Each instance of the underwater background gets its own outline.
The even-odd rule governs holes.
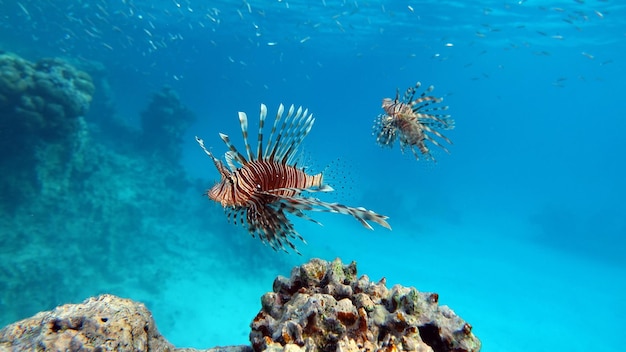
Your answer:
[[[626,166],[626,105],[623,97],[626,51],[626,4],[613,0],[529,1],[215,1],[181,0],[137,1],[0,1],[0,84],[0,319],[0,327],[64,303],[75,303],[104,292],[144,302],[154,315],[159,330],[174,346],[204,348],[248,343],[249,324],[260,308],[260,295],[271,290],[273,279],[314,257],[358,262],[359,274],[440,294],[438,300],[471,324],[485,351],[619,351],[626,306]],[[280,103],[307,106],[317,120],[303,146],[302,164],[321,172],[336,190],[319,198],[367,208],[389,216],[392,232],[378,226],[371,232],[349,217],[335,214],[312,213],[323,226],[295,218],[293,222],[308,244],[296,243],[302,256],[274,251],[240,227],[228,223],[221,206],[201,195],[220,178],[212,163],[194,141],[197,134],[217,156],[227,151],[217,133],[228,133],[236,146],[243,146],[236,112],[247,112],[253,132],[260,104],[266,103],[271,117]],[[417,83],[436,86],[433,95],[443,97],[457,128],[444,134],[453,141],[449,155],[433,146],[437,163],[377,146],[371,128],[384,99]],[[11,96],[7,87],[24,77],[10,71],[47,57],[38,67],[85,84],[54,99],[71,100],[88,91],[72,117],[57,110],[25,114],[23,107],[40,104],[34,97]],[[89,74],[90,81],[65,65]]]

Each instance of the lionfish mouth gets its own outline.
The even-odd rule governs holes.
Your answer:
[[[259,121],[257,145],[254,152],[248,141],[248,119],[245,113],[239,111],[239,120],[244,143],[245,156],[230,141],[228,135],[220,133],[220,137],[229,150],[225,154],[226,166],[206,148],[202,139],[196,137],[197,142],[204,151],[213,161],[221,176],[221,180],[205,193],[208,197],[224,206],[229,220],[247,225],[248,232],[254,237],[258,236],[261,241],[268,244],[274,249],[287,251],[285,245],[299,254],[292,240],[296,238],[305,242],[286,215],[291,214],[319,224],[320,223],[306,215],[306,211],[329,212],[351,215],[365,227],[372,230],[369,220],[391,230],[387,217],[361,207],[352,207],[341,204],[325,202],[317,198],[303,196],[307,193],[328,192],[334,190],[328,185],[323,183],[323,174],[309,174],[304,168],[295,166],[299,147],[310,131],[314,122],[313,116],[305,109],[291,105],[284,117],[285,107],[280,104],[265,148],[263,131],[268,109],[262,103]]]

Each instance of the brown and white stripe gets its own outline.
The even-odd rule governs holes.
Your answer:
[[[351,207],[336,203],[328,203],[312,197],[302,196],[306,192],[329,192],[333,190],[329,185],[323,184],[323,173],[309,174],[303,167],[297,167],[295,162],[300,144],[310,131],[314,122],[313,116],[305,109],[291,105],[284,117],[285,109],[281,103],[274,119],[267,145],[263,148],[264,137],[263,131],[268,109],[262,103],[260,115],[256,150],[254,154],[248,140],[248,119],[246,113],[238,112],[246,156],[239,152],[226,134],[220,133],[220,137],[229,149],[225,155],[227,167],[208,150],[201,139],[195,137],[202,149],[213,161],[222,178],[205,194],[212,200],[220,202],[233,222],[245,224],[253,237],[258,236],[264,242],[269,244],[272,248],[286,250],[285,245],[298,252],[291,239],[297,238],[304,241],[286,216],[286,212],[314,222],[319,223],[306,215],[304,211],[323,211],[351,215],[367,228],[372,229],[369,220],[388,228],[387,217],[361,207]]]

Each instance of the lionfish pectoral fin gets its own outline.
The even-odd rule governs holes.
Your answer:
[[[331,192],[335,190],[330,186],[325,184],[324,184],[320,186],[314,191],[321,192]]]
[[[292,208],[302,210],[338,213],[352,216],[360,222],[365,227],[371,230],[373,230],[372,226],[366,221],[371,221],[391,230],[391,226],[387,222],[388,217],[369,210],[362,207],[352,207],[337,203],[330,203],[322,201],[316,198],[296,197],[290,197],[278,196],[287,202]]]
[[[265,191],[256,192],[255,193],[268,195],[275,196],[279,193],[286,191],[292,191],[297,193],[295,194],[300,194],[304,192],[331,192],[335,190],[329,185],[322,185],[320,186],[315,186],[306,188],[290,187],[285,187],[277,188]],[[285,196],[278,196],[284,199],[291,199],[291,197]]]
[[[305,243],[304,239],[295,229],[293,225],[286,216],[284,212],[285,208],[271,203],[264,203],[260,199],[253,197],[250,202],[250,206],[246,207],[246,218],[248,226],[248,231],[253,235],[258,235],[261,241],[267,244],[275,250],[282,250],[288,253],[285,245],[289,246],[296,253],[300,254],[292,240],[297,239]]]
[[[303,208],[299,207],[294,203],[289,200],[293,199],[291,197],[287,197],[282,199],[279,203],[281,208],[301,218],[312,222],[321,226],[324,224],[312,218],[305,214],[302,210],[311,210],[311,207],[307,207]],[[302,237],[301,239],[305,244],[306,242]]]
[[[366,209],[362,207],[352,209],[356,212],[352,215],[359,220],[366,228],[372,229],[371,225],[364,220],[372,221],[390,230],[391,230],[391,227],[386,220],[388,216],[378,214],[370,210]]]
[[[424,130],[430,133],[431,133],[447,142],[447,143],[452,144],[451,140],[450,140],[446,137],[440,133],[426,126],[424,126]],[[448,149],[446,147],[439,143],[434,139],[430,136],[426,134],[424,134],[425,139],[429,141],[435,145],[443,149],[445,152],[450,153]]]

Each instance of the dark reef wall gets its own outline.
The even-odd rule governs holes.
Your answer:
[[[86,126],[83,116],[87,111],[94,92],[94,86],[88,74],[77,70],[62,60],[56,59],[45,59],[33,63],[12,54],[0,54],[0,174],[0,209],[11,212],[23,202],[43,194],[66,191],[69,186],[72,172],[81,167],[78,154],[85,145]],[[74,167],[67,167],[71,160],[75,160]]]
[[[46,59],[33,63],[12,54],[1,54],[0,59],[0,235],[0,326],[67,301],[74,301],[103,292],[145,292],[146,297],[157,296],[174,270],[181,270],[174,265],[191,257],[228,256],[230,264],[237,265],[236,243],[259,244],[243,235],[231,235],[238,229],[225,223],[221,209],[201,196],[208,184],[188,179],[177,158],[182,154],[180,141],[193,116],[170,88],[156,93],[142,118],[143,132],[119,125],[112,129],[100,128],[113,120],[101,115],[95,122],[84,119],[91,100],[98,100],[98,84],[95,89],[89,75],[58,59]],[[256,259],[269,266],[261,253]],[[111,148],[115,144],[125,148]],[[253,271],[241,275],[255,275]]]
[[[179,146],[183,143],[183,137],[185,133],[195,119],[193,113],[182,104],[177,93],[169,87],[163,87],[160,92],[154,93],[148,106],[141,114],[141,136],[139,140],[139,148],[149,153],[158,153],[164,158],[173,162],[180,160],[181,155]]]
[[[167,276],[167,268],[149,265],[162,242],[154,241],[156,236],[168,237],[152,220],[162,217],[162,213],[173,213],[190,184],[181,169],[156,157],[148,161],[129,154],[115,154],[93,139],[83,116],[88,110],[94,89],[89,75],[58,59],[45,59],[33,64],[13,54],[0,55],[0,145],[0,210],[0,226],[3,242],[0,252],[0,307],[3,319],[14,319],[41,309],[114,283],[122,284],[132,274],[145,290],[157,290],[153,283]],[[158,189],[158,200],[145,194],[155,194]]]

